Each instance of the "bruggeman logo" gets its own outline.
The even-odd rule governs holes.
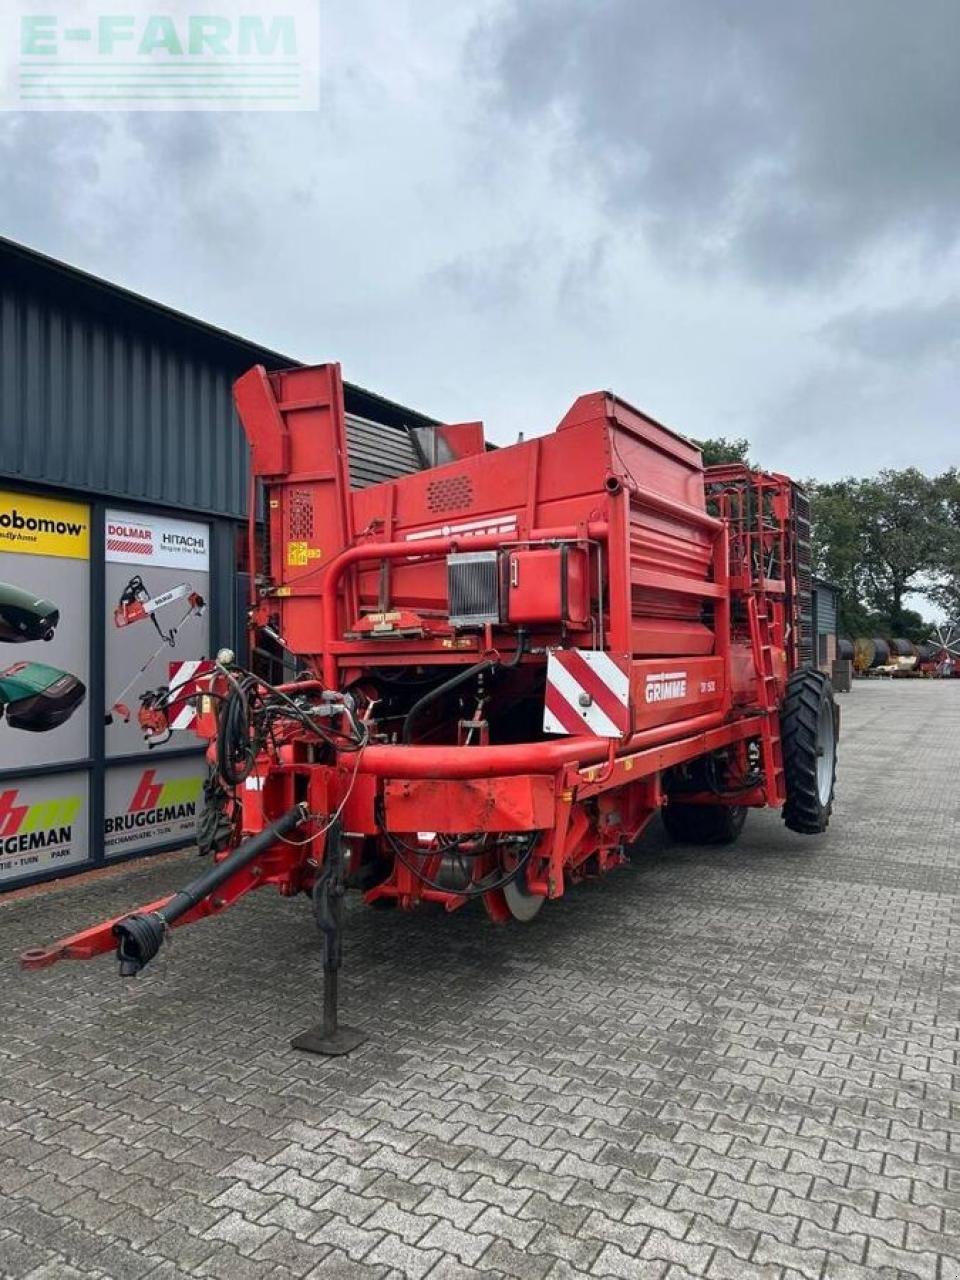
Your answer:
[[[20,792],[16,789],[7,789],[0,792],[0,848],[5,856],[45,849],[53,846],[70,844],[73,837],[73,825],[81,808],[82,798],[78,796],[60,797],[31,804],[18,803]]]
[[[158,782],[155,769],[150,768],[143,771],[132,793],[126,812],[105,818],[105,834],[109,836],[124,831],[176,823],[195,817],[196,805],[202,790],[203,780],[200,776]]]

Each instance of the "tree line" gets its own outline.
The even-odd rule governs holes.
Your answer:
[[[836,585],[840,592],[840,630],[850,636],[878,634],[920,641],[929,637],[932,624],[917,611],[904,605],[905,597],[916,593],[942,609],[952,618],[960,617],[960,470],[952,468],[931,477],[913,467],[900,470],[886,469],[873,476],[826,482],[809,479],[802,482],[810,497],[815,574]],[[706,464],[737,461],[750,463],[748,440],[719,438],[699,442]]]

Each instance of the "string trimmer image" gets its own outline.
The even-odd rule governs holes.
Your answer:
[[[209,693],[210,682],[217,669],[216,663],[209,660],[170,662],[170,685],[141,693],[137,719],[147,745],[151,749],[169,740],[174,730],[193,729],[196,720],[198,700]]]
[[[105,715],[105,723],[112,724],[115,715],[125,723],[131,719],[131,710],[124,700],[127,695],[167,647],[175,647],[180,627],[191,617],[202,618],[206,608],[206,601],[185,582],[154,596],[148,590],[141,575],[137,574],[130,578],[122,591],[113,615],[115,627],[122,628],[150,619],[160,638],[160,643],[114,698]],[[187,603],[186,608],[175,624],[163,629],[157,616],[161,609],[183,598]]]
[[[11,727],[33,732],[46,732],[59,726],[69,719],[84,700],[86,693],[85,685],[75,676],[57,668],[34,662],[18,662],[0,673],[0,714],[6,713],[7,722]]]
[[[51,641],[60,618],[59,607],[48,599],[36,596],[33,592],[9,583],[0,582],[0,641],[7,643],[21,643],[38,640]]]

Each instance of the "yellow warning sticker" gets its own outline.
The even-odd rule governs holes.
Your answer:
[[[308,565],[311,561],[321,558],[321,549],[312,547],[305,541],[287,541],[287,567],[302,567]]]
[[[88,506],[51,497],[4,491],[0,491],[0,551],[34,555],[89,559],[90,529],[90,514]]]

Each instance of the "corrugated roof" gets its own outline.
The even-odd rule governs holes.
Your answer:
[[[0,473],[5,477],[230,516],[244,515],[247,495],[247,457],[231,398],[231,382],[255,362],[272,369],[295,366],[300,362],[0,237]],[[350,422],[352,472],[356,487],[418,469],[417,453],[409,429],[433,427],[435,420],[354,384],[344,383],[345,405]]]
[[[184,335],[190,331],[203,342],[227,347],[244,353],[248,365],[261,362],[270,369],[300,366],[303,362],[85,271],[16,241],[0,236],[0,279],[25,273],[33,284],[47,283],[55,288],[60,287],[87,304],[130,309],[158,324],[171,326]],[[344,385],[347,412],[389,425],[433,426],[437,420],[359,385],[345,381]]]

